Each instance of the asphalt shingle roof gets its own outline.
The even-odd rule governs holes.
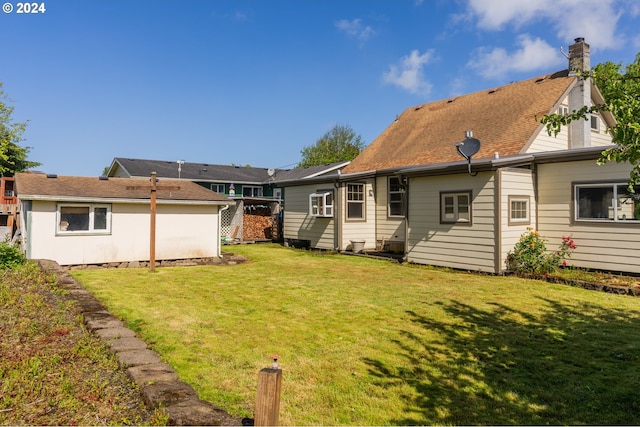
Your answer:
[[[195,181],[212,181],[246,183],[261,183],[269,178],[268,169],[266,168],[234,166],[228,165],[217,165],[205,163],[197,163],[185,162],[181,167],[180,178]],[[119,157],[114,159],[131,177],[146,177],[150,176],[151,172],[155,171],[158,177],[173,178],[178,178],[178,163],[175,161],[169,161],[123,158]]]
[[[15,175],[16,191],[19,198],[27,200],[37,198],[69,198],[122,199],[150,199],[150,178],[115,178],[101,179],[97,177],[54,176],[36,173],[19,173]],[[230,201],[225,197],[190,181],[182,180],[159,180],[156,185],[160,187],[164,186],[179,187],[170,189],[158,189],[156,193],[157,200],[216,202]]]
[[[191,163],[185,162],[181,167],[180,178],[195,181],[211,181],[237,183],[264,184],[275,182],[300,180],[314,176],[332,172],[348,162],[339,162],[328,164],[301,168],[285,169],[274,169],[274,175],[269,175],[268,169],[244,166],[217,165],[204,163]],[[166,161],[124,158],[114,158],[113,163],[122,168],[131,177],[149,177],[152,171],[156,172],[158,177],[171,178],[178,178],[178,164],[174,161]]]
[[[576,78],[563,71],[491,89],[408,108],[343,170],[344,173],[351,173],[444,163],[464,160],[457,151],[454,145],[464,140],[466,131],[471,130],[474,138],[480,139],[482,146],[473,159],[492,158],[497,151],[501,157],[521,154],[529,142],[542,127],[539,122],[543,115],[550,113],[555,105],[566,95]]]

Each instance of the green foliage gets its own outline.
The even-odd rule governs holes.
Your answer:
[[[350,161],[356,157],[364,147],[364,143],[360,135],[356,135],[351,126],[341,125],[336,125],[319,139],[314,145],[305,147],[301,152],[302,158],[297,167],[305,167],[325,164],[343,161]]]
[[[533,274],[541,274],[556,272],[560,265],[566,265],[565,259],[570,257],[576,246],[571,237],[563,237],[559,249],[554,252],[549,252],[546,247],[546,240],[536,231],[529,230],[522,234],[518,242],[515,246],[513,252],[509,252],[507,258],[507,268],[515,272]]]
[[[25,263],[25,258],[20,250],[17,245],[11,244],[6,238],[5,241],[0,242],[0,270],[9,269],[14,268]]]
[[[604,111],[610,111],[618,122],[609,131],[616,146],[603,151],[598,163],[603,164],[610,161],[621,162],[627,162],[633,166],[630,176],[629,185],[629,190],[633,191],[632,185],[640,183],[640,53],[637,53],[634,63],[628,64],[622,72],[622,65],[609,62],[599,64],[590,71],[580,75],[584,79],[593,78],[604,97],[605,104],[584,107],[567,115],[551,114],[544,116],[540,123],[545,124],[548,134],[557,135],[563,126],[574,120],[588,120],[588,114]]]
[[[0,81],[0,176],[13,176],[16,172],[20,172],[40,165],[40,163],[27,160],[27,157],[30,147],[22,147],[18,144],[23,140],[22,135],[26,128],[26,123],[21,123],[13,122],[11,116],[13,112],[14,108],[6,103],[7,97],[2,88],[2,84]]]

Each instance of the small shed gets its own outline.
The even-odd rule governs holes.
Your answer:
[[[16,191],[21,207],[20,225],[25,255],[30,259],[52,259],[63,265],[96,264],[151,260],[150,244],[152,212],[150,179],[60,176],[31,173],[18,173],[16,177]],[[220,210],[226,206],[233,205],[234,201],[187,180],[157,181],[155,219],[155,260],[168,260],[220,257]]]

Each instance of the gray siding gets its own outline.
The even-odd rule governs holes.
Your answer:
[[[324,249],[331,250],[335,248],[334,230],[335,218],[337,214],[335,200],[334,201],[334,218],[320,218],[309,215],[309,195],[320,189],[331,189],[333,186],[332,182],[325,185],[310,185],[290,187],[286,187],[286,206],[284,212],[284,239],[295,239],[310,240],[312,248]]]
[[[408,261],[416,263],[490,272],[496,272],[495,263],[496,241],[495,226],[495,173],[481,173],[474,177],[464,174],[449,176],[410,178]],[[458,192],[472,190],[472,225],[448,224],[440,224],[440,191]]]
[[[626,164],[610,163],[599,167],[594,160],[540,165],[538,169],[539,195],[538,213],[538,229],[542,236],[548,239],[547,247],[554,250],[559,245],[563,236],[571,236],[578,246],[568,264],[579,267],[640,273],[640,223],[631,223],[577,222],[573,220],[572,191],[572,182],[592,182],[616,180],[627,182],[631,167]]]

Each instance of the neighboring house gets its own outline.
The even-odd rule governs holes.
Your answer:
[[[14,189],[14,177],[0,177],[0,241],[9,240],[13,238],[17,225],[16,219],[19,215],[17,200]]]
[[[21,206],[20,225],[26,257],[30,259],[52,259],[62,265],[95,264],[136,261],[146,261],[150,260],[151,202],[151,179],[58,176],[33,173],[18,173],[15,178],[15,188]],[[220,257],[220,210],[232,203],[229,199],[188,181],[174,182],[158,180],[156,195],[156,231],[155,260],[167,260]]]
[[[343,166],[349,162],[338,163],[308,168],[298,168],[289,170],[243,166],[218,165],[206,163],[194,163],[179,161],[170,161],[135,159],[116,157],[108,170],[108,176],[117,177],[148,177],[151,172],[156,172],[158,177],[169,180],[178,179],[191,181],[236,201],[229,209],[222,212],[222,237],[243,240],[277,239],[281,234],[280,217],[284,195],[282,187],[276,182],[283,179],[298,179],[331,171]]]
[[[571,69],[499,87],[416,106],[406,110],[340,173],[305,182],[280,182],[287,190],[284,233],[285,240],[307,240],[311,247],[341,251],[350,250],[364,242],[365,249],[398,251],[410,262],[497,273],[504,272],[507,254],[528,228],[537,229],[548,241],[548,249],[555,249],[563,236],[572,236],[578,247],[569,263],[582,267],[640,273],[640,203],[637,196],[626,191],[631,166],[627,164],[596,165],[603,147],[612,144],[607,129],[615,124],[613,116],[606,112],[573,122],[556,137],[549,136],[539,120],[547,113],[562,114],[605,101],[593,83],[577,77],[576,69],[589,70],[589,46],[580,38],[568,50]],[[482,144],[469,163],[457,150],[469,130]]]

